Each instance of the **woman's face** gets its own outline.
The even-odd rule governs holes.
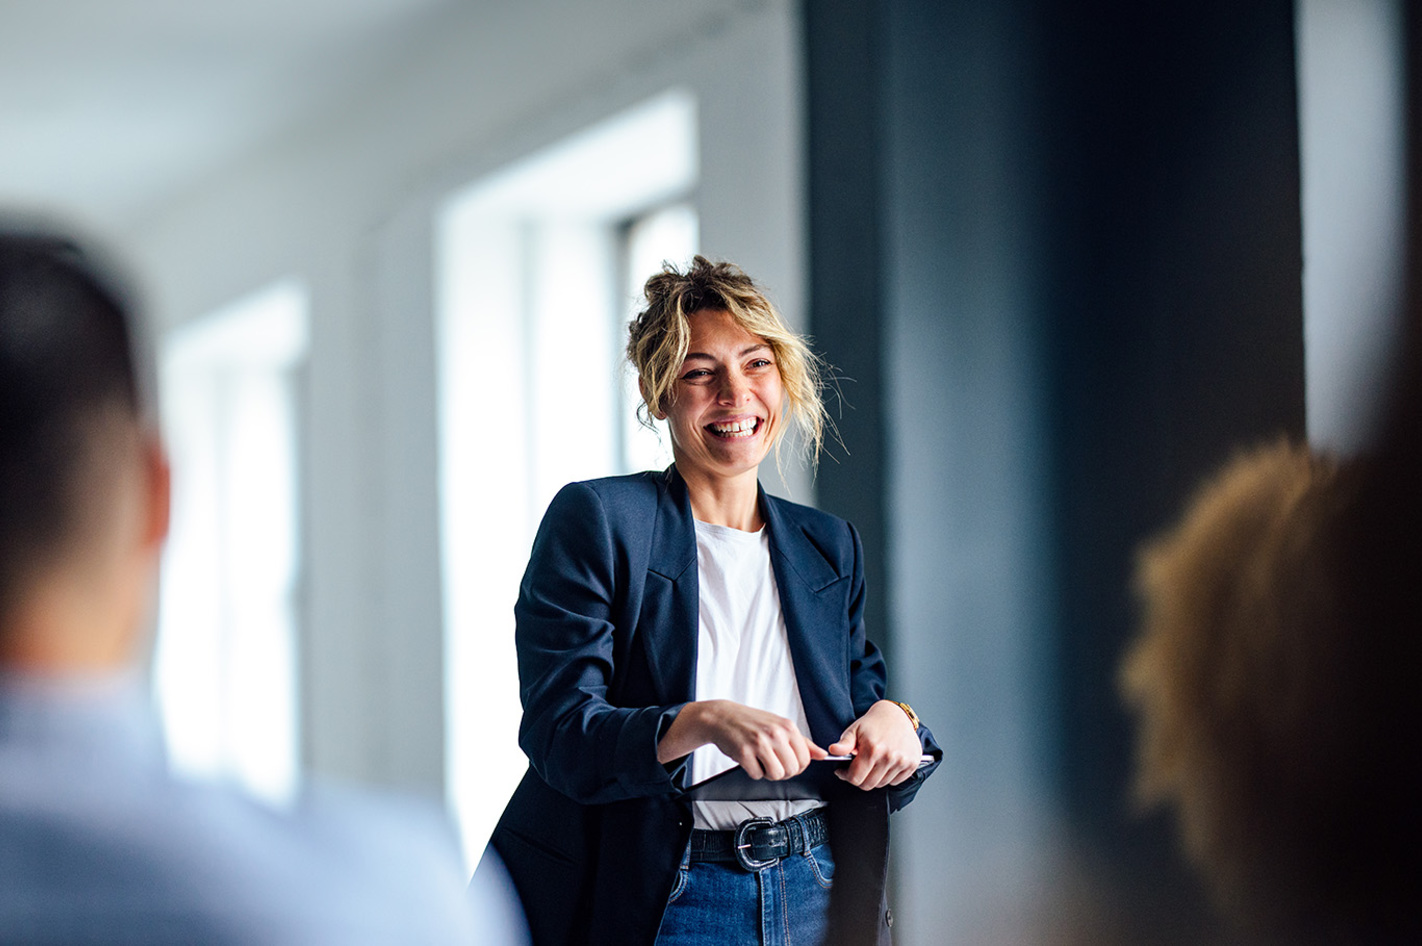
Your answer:
[[[752,477],[777,437],[784,392],[774,352],[764,338],[748,333],[724,310],[700,310],[690,317],[690,344],[673,387],[674,397],[655,415],[668,421],[676,465],[684,478],[732,478],[749,473]]]

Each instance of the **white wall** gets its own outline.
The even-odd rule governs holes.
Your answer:
[[[766,284],[791,321],[803,325],[799,79],[799,46],[794,4],[784,0],[606,0],[573,4],[532,0],[519,4],[476,4],[450,10],[383,78],[353,95],[346,108],[235,164],[195,193],[154,212],[122,238],[144,273],[159,326],[178,325],[279,277],[300,276],[311,290],[311,340],[301,417],[303,435],[302,742],[308,765],[316,772],[439,794],[443,792],[442,617],[440,611],[432,217],[441,197],[461,185],[674,84],[690,88],[698,98],[701,178],[698,194],[703,252],[735,260]],[[810,498],[803,476],[791,486],[797,498]]]
[[[1296,0],[1304,261],[1304,318],[1306,357],[1308,438],[1314,445],[1347,453],[1365,447],[1372,435],[1400,336],[1405,246],[1406,181],[1405,158],[1405,54],[1400,0]]]

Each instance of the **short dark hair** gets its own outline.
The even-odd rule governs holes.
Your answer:
[[[103,412],[121,411],[137,420],[141,412],[132,333],[126,305],[101,268],[70,239],[40,231],[0,228],[0,617],[8,613],[24,568],[56,550],[73,533],[75,499],[94,420]]]

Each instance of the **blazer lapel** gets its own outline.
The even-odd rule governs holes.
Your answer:
[[[840,574],[798,526],[781,514],[777,500],[760,492],[761,511],[769,530],[771,555],[795,671],[812,738],[823,747],[835,741],[853,718],[853,707],[849,687],[848,646],[849,630],[846,626],[845,589],[840,585],[851,578]]]
[[[643,639],[656,692],[663,704],[690,701],[694,695],[699,609],[699,597],[696,542],[689,497],[684,483],[673,467],[669,467],[658,484],[658,500],[638,627]]]

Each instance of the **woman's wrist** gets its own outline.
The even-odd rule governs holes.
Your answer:
[[[687,755],[707,742],[704,736],[706,724],[705,719],[708,701],[693,701],[684,705],[657,745],[657,761],[664,765]]]
[[[917,714],[911,706],[905,702],[899,701],[890,701],[905,714],[915,731],[920,727],[921,723]]]
[[[881,699],[871,706],[870,712],[881,713],[887,718],[901,719],[908,723],[910,728],[916,735],[920,724],[917,714],[907,704],[885,698]]]

